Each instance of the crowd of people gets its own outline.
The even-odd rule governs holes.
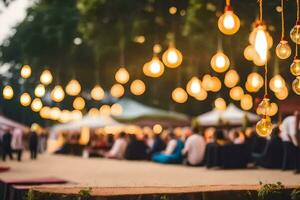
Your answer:
[[[23,151],[27,149],[29,150],[30,154],[30,158],[33,160],[37,159],[38,151],[43,152],[41,151],[45,151],[45,144],[47,139],[43,136],[39,136],[35,131],[28,130],[24,130],[19,128],[14,128],[5,126],[0,128],[0,153],[2,156],[2,161],[6,161],[8,157],[11,160],[15,160],[15,159],[20,162],[22,159]],[[44,144],[44,147],[41,146]]]

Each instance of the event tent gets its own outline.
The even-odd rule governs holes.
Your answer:
[[[190,125],[190,121],[188,117],[185,115],[177,112],[160,109],[148,106],[145,105],[131,99],[127,98],[124,98],[117,102],[122,106],[122,114],[118,116],[113,116],[115,119],[122,122],[135,124],[141,126],[152,126],[155,124],[159,124],[166,127],[186,126]]]
[[[17,122],[5,117],[0,115],[0,127],[7,127],[18,128],[23,130],[27,130],[28,128],[28,127],[22,124]]]
[[[229,104],[227,108],[223,111],[217,110],[215,109],[209,112],[203,114],[197,117],[197,122],[198,122],[200,126],[213,126],[228,125],[235,126],[242,125],[245,123],[245,119],[250,123],[254,123],[258,121],[259,120],[259,116],[250,112],[247,112],[240,109],[233,104]]]

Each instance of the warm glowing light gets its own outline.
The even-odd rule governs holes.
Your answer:
[[[224,80],[224,83],[226,87],[231,88],[235,86],[236,86],[240,79],[239,75],[236,70],[230,69],[232,70],[230,70],[227,72],[226,72]]]
[[[194,96],[201,92],[202,88],[201,86],[201,82],[200,79],[198,79],[195,75],[194,78],[193,76],[187,84],[186,88],[186,92],[187,91],[189,95]]]
[[[25,79],[29,78],[31,75],[32,71],[30,66],[28,65],[24,65],[21,69],[21,77]]]
[[[220,90],[222,86],[220,79],[217,77],[213,76],[212,78],[211,76],[211,82],[212,86],[211,90],[212,92],[216,92],[220,91]]]
[[[291,73],[295,76],[300,76],[300,59],[296,58],[293,60],[293,62],[290,67],[290,69]]]
[[[61,110],[57,107],[53,107],[52,109],[51,107],[50,115],[50,119],[54,120],[58,120],[59,119],[61,114]]]
[[[40,78],[40,82],[45,85],[48,85],[52,83],[53,79],[53,77],[50,71],[48,70],[44,70],[41,75]]]
[[[120,116],[122,114],[123,110],[122,106],[120,104],[116,103],[111,106],[110,111],[111,115],[116,116]]]
[[[252,109],[253,105],[253,99],[251,95],[247,94],[246,94],[241,98],[240,105],[243,110],[248,110]]]
[[[278,92],[275,93],[276,98],[280,100],[283,100],[287,98],[289,94],[288,91],[287,87],[284,87],[283,89]]]
[[[163,131],[163,127],[159,124],[155,124],[153,127],[153,132],[156,134],[158,134],[162,132]]]
[[[122,67],[120,68],[119,68],[115,75],[115,79],[118,83],[122,84],[126,84],[129,81],[130,77],[129,72],[125,69],[127,68]]]
[[[218,21],[218,27],[221,32],[227,35],[232,35],[236,33],[239,30],[240,26],[240,22],[239,18],[235,15],[231,7],[230,6],[226,6],[224,14],[221,15]]]
[[[57,85],[56,85],[53,90],[52,90],[50,95],[52,100],[55,102],[60,102],[64,99],[65,95],[64,91],[62,87],[63,86]]]
[[[40,100],[42,99],[36,98],[32,101],[31,106],[32,111],[37,112],[38,112],[42,109],[43,105],[42,101]]]
[[[181,104],[186,102],[188,98],[188,95],[184,89],[180,87],[175,88],[172,92],[172,99],[176,102]]]
[[[292,86],[294,92],[298,95],[300,95],[300,77],[298,76],[299,77],[295,77],[297,78],[293,81]]]
[[[102,100],[105,96],[105,92],[104,91],[100,85],[95,85],[95,86],[91,91],[91,96],[94,100],[98,101]]]
[[[275,116],[277,114],[278,110],[278,105],[276,103],[272,102],[271,104],[271,108],[269,114],[269,116]]]
[[[291,50],[292,52],[290,45],[289,46],[288,41],[284,40],[281,40],[277,46],[276,49],[276,54],[278,58],[283,59],[287,59],[291,54]]]
[[[223,73],[224,72],[229,68],[230,62],[227,56],[222,52],[219,52],[213,56],[211,60],[211,66],[213,70],[219,73]]]
[[[183,57],[182,56],[181,52],[177,49],[171,45],[170,46],[163,54],[163,58],[162,56],[163,62],[167,67],[171,68],[175,68],[179,66],[182,62]]]
[[[110,92],[113,97],[118,98],[119,98],[124,95],[125,91],[124,87],[120,84],[114,84],[111,88]]]
[[[91,108],[88,113],[88,115],[92,117],[96,117],[100,115],[100,111],[96,108]]]
[[[235,86],[237,87],[233,87],[230,91],[230,97],[234,100],[238,101],[241,100],[244,94],[244,93],[243,89],[239,86]]]
[[[29,106],[30,105],[31,101],[32,100],[30,95],[27,93],[23,93],[20,97],[20,102],[22,106]]]
[[[73,110],[71,113],[71,118],[73,121],[77,121],[81,120],[83,115],[81,111],[77,110]]]
[[[3,95],[4,99],[9,100],[11,100],[12,99],[14,95],[14,91],[12,87],[8,85],[4,87],[3,90]]]
[[[256,53],[254,48],[253,45],[248,45],[244,50],[244,55],[245,59],[249,60],[247,61],[251,61],[253,60]]]
[[[300,21],[297,21],[296,25],[292,28],[290,32],[290,36],[293,42],[299,44],[300,44]]]
[[[215,108],[218,110],[225,110],[227,106],[225,100],[222,98],[221,97],[217,98],[214,102]]]
[[[213,86],[214,82],[213,83],[212,79],[211,75],[207,74],[203,76],[202,83],[202,88],[207,91],[211,91],[213,89],[214,85]]]
[[[40,116],[44,119],[50,119],[51,112],[51,108],[46,106],[44,107],[40,110]]]
[[[80,94],[81,90],[81,86],[79,82],[76,80],[74,79],[70,81],[67,85],[65,89],[66,93],[71,96],[76,96]]]
[[[258,106],[258,108],[257,108],[261,114],[261,115],[265,115],[270,116],[271,106],[270,99],[268,98],[264,98],[260,103]]]
[[[35,89],[34,92],[35,96],[40,98],[44,96],[46,91],[45,88],[45,86],[41,84],[38,84]]]
[[[71,121],[71,112],[67,110],[62,110],[59,118],[58,121],[62,123],[66,123],[70,121]]]
[[[76,97],[73,102],[73,108],[76,110],[83,110],[85,107],[85,100],[81,97]]]
[[[144,93],[146,89],[146,87],[145,83],[141,80],[137,79],[138,80],[135,80],[131,83],[130,88],[131,93],[138,96],[144,94]]]
[[[111,107],[108,105],[102,105],[100,108],[100,114],[103,115],[110,115],[111,113]]]
[[[271,135],[273,127],[273,125],[270,118],[271,117],[265,116],[256,124],[256,131],[259,136],[263,137],[267,137]]]
[[[261,59],[262,61],[266,62],[267,59],[268,45],[267,37],[265,27],[261,25],[260,25],[256,27],[256,32],[254,44],[254,48],[257,53]]]
[[[193,96],[196,100],[201,101],[205,100],[206,99],[208,95],[206,91],[205,91],[203,88],[200,92]]]
[[[251,91],[256,92],[263,86],[264,82],[264,81],[263,77],[259,74],[255,72],[251,73],[250,73],[247,78],[247,82],[249,85]]]
[[[161,76],[164,72],[164,66],[162,62],[160,61],[158,57],[154,56],[150,62],[145,63],[145,65],[143,67],[143,71],[145,75],[151,77],[156,78]]]
[[[176,14],[177,10],[178,9],[174,6],[173,6],[169,8],[169,13],[173,15]]]
[[[279,75],[276,75],[273,77],[272,78],[270,81],[269,85],[270,89],[274,92],[278,92],[284,88],[285,86],[286,88],[285,81],[282,77],[282,76],[278,74]]]

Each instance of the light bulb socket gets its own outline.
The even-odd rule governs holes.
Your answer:
[[[269,95],[268,94],[264,94],[264,99],[269,99]]]
[[[287,44],[288,42],[287,38],[284,36],[282,37],[280,42],[284,44]]]
[[[262,20],[258,20],[255,25],[256,28],[260,26],[264,26],[265,24]]]
[[[300,25],[300,20],[297,20],[296,23],[296,25]]]
[[[295,60],[299,60],[300,58],[298,55],[295,55],[294,60],[295,62]]]
[[[232,7],[230,5],[226,5],[224,10],[225,12],[228,11],[233,11]]]

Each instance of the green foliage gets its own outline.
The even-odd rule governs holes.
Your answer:
[[[78,200],[86,200],[90,199],[91,195],[92,189],[91,187],[87,188],[86,188],[79,191],[79,195]]]
[[[261,182],[262,187],[258,190],[258,200],[283,200],[284,198],[284,186],[279,182],[276,184],[262,184]]]
[[[300,188],[297,188],[293,190],[291,194],[291,200],[300,200]]]

